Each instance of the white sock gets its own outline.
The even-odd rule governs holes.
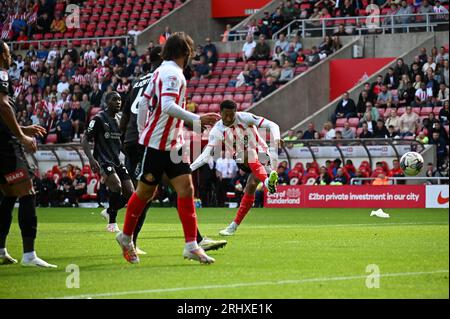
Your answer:
[[[186,242],[185,246],[186,250],[190,251],[198,249],[199,247],[196,241],[191,241],[193,242]]]
[[[5,248],[0,248],[0,256],[6,256],[7,252],[7,249]]]
[[[123,233],[122,234],[123,242],[128,245],[131,244],[132,240],[132,236],[129,236]]]
[[[270,177],[267,177],[264,182],[264,186],[267,188],[268,188],[269,178]]]
[[[235,222],[233,221],[230,225],[229,227],[231,227],[235,229],[237,229],[239,225]]]
[[[23,256],[23,260],[26,261],[30,261],[36,258],[37,258],[37,256],[35,252],[36,251],[31,251],[33,252],[24,253]]]

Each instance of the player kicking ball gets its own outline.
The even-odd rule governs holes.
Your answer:
[[[277,124],[264,118],[245,112],[237,112],[237,107],[236,103],[230,100],[224,100],[220,106],[220,110],[222,119],[216,123],[210,133],[208,144],[200,156],[191,165],[192,172],[208,162],[213,153],[217,157],[222,150],[222,145],[225,144],[225,148],[229,153],[225,155],[236,158],[237,166],[242,170],[250,174],[244,192],[237,214],[233,222],[227,227],[218,233],[223,236],[230,236],[234,234],[253,205],[255,200],[255,193],[260,180],[271,194],[275,193],[278,180],[278,175],[276,171],[278,159],[278,146],[280,143],[280,130]],[[258,132],[256,128],[269,129],[274,142],[276,146],[269,148]],[[271,170],[268,176],[266,169],[259,160],[257,155],[259,150],[267,152],[270,159]],[[230,137],[233,145],[229,145]]]
[[[11,57],[9,48],[4,41],[0,40],[0,157],[2,161],[0,168],[0,190],[4,196],[0,203],[0,265],[14,264],[18,261],[10,256],[6,248],[6,241],[12,221],[12,216],[15,203],[19,199],[18,219],[22,237],[23,249],[23,257],[20,263],[24,266],[29,266],[47,268],[56,268],[57,266],[48,263],[37,256],[34,248],[37,231],[37,220],[35,204],[35,193],[32,180],[33,173],[26,160],[23,148],[32,154],[38,150],[34,136],[39,136],[43,137],[46,132],[44,128],[36,125],[20,127],[16,119],[14,105],[14,92],[7,71],[11,63]]]
[[[194,202],[194,189],[189,164],[181,160],[182,147],[185,143],[181,132],[185,121],[191,125],[198,120],[202,126],[215,124],[219,118],[217,114],[207,114],[200,116],[185,110],[186,79],[183,74],[183,70],[194,53],[194,42],[186,33],[181,32],[172,34],[166,41],[161,55],[164,61],[161,65],[152,75],[150,83],[147,87],[139,104],[138,123],[144,118],[145,126],[138,142],[146,147],[141,169],[141,173],[136,191],[129,200],[123,230],[115,237],[122,250],[124,258],[129,262],[135,264],[140,262],[133,241],[133,233],[139,218],[147,204],[154,196],[156,190],[162,179],[164,174],[168,177],[170,183],[177,193],[177,208],[180,220],[182,224],[185,240],[183,256],[188,259],[196,260],[203,264],[212,264],[215,259],[207,255],[197,242],[197,220]]]

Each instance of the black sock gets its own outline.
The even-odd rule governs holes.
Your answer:
[[[146,218],[147,212],[150,206],[151,205],[147,204],[137,223],[133,236],[133,241],[136,248],[136,245],[137,239],[144,223]]]
[[[36,237],[37,229],[37,219],[35,205],[35,195],[27,195],[19,199],[19,215],[18,213],[19,220],[19,224],[21,231],[23,242],[23,249],[24,253],[30,252],[34,251],[34,242]]]
[[[116,219],[118,210],[120,209],[121,201],[121,193],[119,192],[111,192],[110,190],[109,195],[109,207],[107,211],[110,216],[109,224],[110,223],[116,223]]]
[[[202,237],[200,232],[198,228],[197,229],[197,243],[200,243],[203,239],[203,237]]]
[[[121,195],[119,202],[119,206],[118,210],[122,209],[123,208],[127,205],[129,198],[128,200],[125,196]]]
[[[5,248],[6,246],[6,239],[9,232],[12,221],[12,212],[13,214],[14,205],[17,199],[16,197],[4,197],[1,202],[0,205],[0,248]]]

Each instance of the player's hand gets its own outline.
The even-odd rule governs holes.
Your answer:
[[[93,160],[89,162],[91,163],[90,164],[92,172],[97,174],[98,173],[99,175],[100,171],[100,166],[98,162],[99,161]]]
[[[37,125],[28,125],[30,126],[21,127],[23,133],[28,136],[31,137],[36,137],[38,136],[43,138],[47,132],[46,129],[41,126]]]
[[[23,136],[19,138],[19,141],[23,146],[27,152],[31,153],[35,153],[37,150],[37,146],[36,142],[34,138],[26,135],[24,134]]]
[[[200,117],[201,126],[203,127],[206,126],[211,126],[215,124],[216,122],[220,120],[220,115],[219,115],[215,113],[207,113],[201,116]]]

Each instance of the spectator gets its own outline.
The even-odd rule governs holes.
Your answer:
[[[290,61],[286,60],[281,71],[281,74],[278,82],[282,84],[286,83],[294,78],[294,70]]]
[[[396,18],[396,22],[399,24],[401,24],[405,25],[410,23],[411,21],[411,16],[409,16],[413,13],[412,9],[405,0],[404,0],[400,2],[400,7],[395,15],[399,17]],[[403,28],[404,32],[406,32],[406,28]]]
[[[285,35],[282,33],[280,33],[278,37],[278,40],[276,41],[274,46],[275,48],[280,47],[282,52],[288,52],[289,48],[289,43],[286,39]]]
[[[315,139],[315,134],[318,133],[315,129],[315,127],[313,123],[309,123],[308,125],[308,129],[304,132],[303,137],[303,139],[308,140]]]
[[[350,93],[346,92],[342,95],[342,100],[338,102],[337,106],[336,107],[334,115],[332,119],[333,123],[336,123],[336,120],[341,118],[345,118],[356,117],[357,113],[356,106],[354,102],[350,97],[349,99],[349,94]]]
[[[232,181],[236,176],[238,168],[237,169],[236,162],[232,159],[225,157],[225,153],[223,153],[221,158],[217,159],[216,164],[216,175],[218,179],[218,198],[219,206],[222,207],[225,205],[226,195],[227,191],[232,191]]]
[[[368,126],[368,122],[363,122],[362,125],[362,131],[359,136],[359,138],[363,139],[368,138],[372,138],[373,136],[372,132],[370,132]]]
[[[277,10],[273,13],[271,17],[272,23],[271,33],[273,34],[277,32],[283,27],[285,22],[281,10],[281,8],[277,8]]]
[[[445,139],[441,136],[440,132],[436,130],[437,131],[433,131],[432,136],[430,143],[431,144],[436,146],[436,151],[437,163],[438,167],[442,166],[445,162],[445,160],[448,154],[447,149],[447,147]]]
[[[205,40],[206,43],[203,48],[203,54],[204,56],[208,56],[208,52],[211,52],[210,60],[210,64],[211,63],[215,65],[217,62],[218,58],[218,54],[216,46],[211,42],[211,38],[209,37],[208,36]]]
[[[245,44],[243,45],[242,52],[242,58],[245,62],[251,59],[252,58],[256,47],[256,43],[253,38],[254,37],[248,36],[247,36]]]
[[[262,94],[263,86],[260,78],[256,78],[254,84],[253,88],[252,89],[253,98],[253,102],[256,102],[260,100],[262,96]]]
[[[414,103],[412,103],[413,106],[418,107],[426,106],[427,105],[428,97],[426,86],[427,85],[423,82],[420,83],[420,88],[416,90],[415,94],[415,98]]]
[[[288,185],[289,183],[289,179],[288,175],[284,166],[280,165],[279,165],[277,169],[278,177],[278,184],[281,185]]]
[[[401,137],[410,136],[414,136],[415,133],[417,129],[417,125],[419,118],[419,117],[416,113],[412,112],[412,107],[408,106],[405,113],[400,117],[400,135]]]
[[[367,115],[368,113],[372,116],[371,117],[370,121],[377,121],[379,118],[380,117],[379,112],[377,108],[373,107],[373,105],[371,102],[367,102],[366,105],[366,110],[362,118],[361,117],[361,122],[364,121],[368,121]]]
[[[391,126],[393,127],[395,132],[401,131],[400,130],[401,123],[400,118],[397,114],[397,110],[395,109],[391,109],[390,113],[385,123],[388,128]]]
[[[260,72],[257,68],[256,64],[254,62],[250,62],[249,65],[249,69],[248,74],[246,77],[245,82],[249,85],[253,85],[255,81],[257,78],[262,79],[262,76]]]
[[[263,88],[261,96],[263,98],[269,95],[277,89],[277,88],[272,77],[267,77],[266,80],[265,84],[263,84]]]
[[[448,59],[446,60],[444,60],[444,66],[440,68],[441,81],[448,87],[449,87],[449,63]]]
[[[265,38],[265,37],[262,33],[259,37],[259,42],[256,44],[255,49],[253,55],[253,59],[258,61],[259,60],[268,60],[270,56],[270,46],[266,43]]]
[[[427,58],[427,62],[423,65],[422,70],[423,74],[424,72],[425,74],[430,67],[434,72],[436,68],[436,63],[434,61],[432,56],[428,56]]]
[[[52,23],[51,22],[50,31],[53,33],[64,33],[66,30],[66,26],[64,16],[63,18],[59,12],[55,12],[55,17]]]
[[[445,102],[449,100],[449,88],[443,83],[441,83],[440,86],[436,101],[437,102],[436,105],[440,105],[442,106]]]
[[[270,68],[266,70],[265,75],[266,79],[268,77],[272,77],[276,83],[280,77],[281,75],[281,70],[280,65],[278,61],[273,61],[271,62],[271,66]]]
[[[73,47],[73,43],[70,41],[68,41],[67,45],[67,49],[64,51],[62,56],[65,57],[67,54],[70,58],[70,59],[73,63],[77,63],[79,58],[78,51]]]
[[[52,174],[47,173],[42,179],[41,183],[39,201],[39,206],[42,207],[48,207],[50,203],[50,207],[56,207],[58,206],[56,198],[57,185],[56,184]]]
[[[70,203],[71,191],[73,182],[71,178],[68,176],[68,172],[65,168],[63,171],[62,169],[62,173],[61,177],[58,182],[58,186],[59,200],[63,202],[66,206],[72,206],[68,203]]]
[[[438,54],[435,59],[435,62],[438,66],[438,64],[442,64],[444,61],[449,59],[449,55],[446,51],[445,47],[441,46]]]
[[[81,108],[81,103],[77,101],[78,102],[74,102],[74,108],[71,114],[70,120],[72,121],[73,131],[76,139],[79,139],[81,134],[83,133],[86,121],[86,115],[85,111]]]
[[[96,107],[100,107],[103,94],[103,93],[99,88],[99,87],[98,83],[94,83],[92,92],[90,95],[90,102],[92,106]]]
[[[385,174],[381,173],[373,180],[372,185],[378,186],[376,185],[389,185],[389,180],[387,176]]]
[[[287,148],[292,149],[294,145],[295,144],[291,143],[298,140],[298,138],[295,133],[295,131],[291,129],[290,131],[289,129],[287,136],[282,140],[284,141]]]
[[[207,63],[206,62],[206,58],[203,56],[200,57],[200,62],[195,66],[194,70],[195,72],[197,77],[203,77],[201,78],[209,77],[211,74],[211,70]]]
[[[369,101],[371,103],[374,101],[369,98],[369,93],[367,90],[363,90],[360,94],[356,108],[357,114],[357,115],[360,119],[366,111],[366,105]]]
[[[348,181],[346,176],[345,176],[344,172],[342,168],[338,168],[337,171],[336,175],[333,180],[330,184],[331,185],[346,185]]]
[[[417,141],[423,144],[428,144],[429,142],[429,140],[428,135],[427,137],[425,133],[422,129],[422,132],[421,130],[416,138],[416,142]]]
[[[339,24],[338,29],[333,35],[338,36],[345,36],[349,35],[346,31],[344,24]]]
[[[78,207],[79,206],[79,202],[82,196],[87,193],[87,178],[82,174],[80,169],[76,167],[75,172],[75,174],[71,190],[70,191],[70,202],[74,207]]]
[[[385,108],[390,104],[392,103],[392,95],[387,86],[386,85],[382,85],[381,87],[381,91],[379,93],[377,98],[376,107],[380,107]]]
[[[57,138],[58,143],[68,143],[72,141],[72,123],[67,112],[63,112],[62,114],[62,118],[59,122],[57,126],[57,130],[58,140]]]
[[[384,138],[382,139],[388,138],[389,133],[385,125],[383,120],[379,119],[376,123],[377,123],[373,133],[374,136],[372,137],[377,138]]]
[[[375,82],[371,84],[371,91],[376,95],[378,95],[381,91],[381,89],[383,85],[383,77],[381,74],[377,76],[377,78]]]
[[[166,26],[164,32],[160,35],[159,40],[159,45],[163,45],[166,41],[171,35],[171,31],[169,26]]]
[[[336,133],[334,128],[332,122],[329,121],[324,123],[324,133],[325,131],[324,138],[326,140],[330,140],[335,139]]]
[[[36,24],[36,28],[35,32],[38,33],[44,34],[49,32],[50,30],[51,20],[50,22],[49,16],[47,12],[44,12],[37,20]]]
[[[232,41],[234,40],[234,36],[236,33],[236,32],[232,30],[232,28],[231,24],[227,24],[223,35],[222,36],[222,42],[227,42]]]
[[[442,125],[448,125],[449,123],[449,102],[448,100],[444,102],[444,106],[443,107],[439,112],[439,119]]]
[[[405,75],[409,75],[409,69],[407,65],[405,64],[403,59],[402,58],[398,58],[400,59],[397,59],[395,68],[394,69],[394,73],[397,79],[398,80],[403,79],[401,78]]]
[[[391,90],[393,89],[397,89],[399,81],[398,75],[395,73],[394,68],[390,67],[389,66],[388,72],[385,77],[384,80],[383,84],[387,86],[387,89]]]
[[[348,122],[345,122],[344,125],[344,127],[341,133],[342,133],[342,138],[345,139],[354,139],[355,137],[354,131],[353,131]]]
[[[320,173],[319,177],[317,177],[316,181],[316,185],[328,185],[330,184],[332,179],[331,178],[326,167],[322,166],[320,169]]]
[[[393,125],[389,125],[391,126],[388,126],[388,135],[387,137],[391,139],[399,138],[398,137],[398,131],[396,130],[395,129]]]
[[[264,14],[260,21],[260,30],[261,34],[265,36],[265,38],[269,38],[271,36],[272,20],[272,19],[269,12],[267,11],[266,11],[262,14]]]

